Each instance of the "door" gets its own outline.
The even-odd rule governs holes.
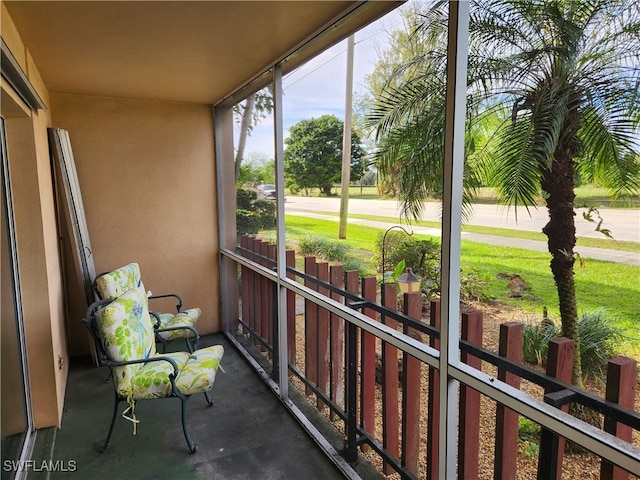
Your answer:
[[[0,427],[2,460],[1,479],[23,478],[27,471],[22,468],[30,457],[35,437],[29,392],[23,319],[22,314],[19,276],[18,271],[11,190],[8,168],[8,157],[4,118],[0,116],[0,129],[2,184],[1,212],[2,217],[1,232],[1,258],[0,283],[1,297],[0,301],[1,319],[0,341],[1,395],[1,423]]]

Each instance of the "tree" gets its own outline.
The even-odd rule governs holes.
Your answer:
[[[466,155],[465,180],[469,201],[474,190],[468,184],[479,178],[496,187],[503,202],[510,206],[528,208],[540,194],[546,203],[550,219],[543,229],[548,239],[551,269],[557,290],[563,335],[579,343],[577,309],[574,280],[575,214],[574,176],[577,172],[610,188],[613,197],[640,191],[640,170],[638,161],[640,112],[640,12],[636,0],[472,0],[470,8]],[[417,215],[428,191],[439,181],[442,169],[447,10],[442,1],[426,13],[415,34],[429,46],[429,53],[410,61],[414,75],[395,84],[389,82],[380,95],[372,116],[381,143],[375,155],[380,173],[400,172],[401,197],[406,215]],[[572,374],[573,383],[580,385],[582,381],[580,358],[576,354]],[[477,135],[488,119],[495,124],[489,135]]]
[[[234,108],[234,114],[239,125],[239,136],[235,161],[235,172],[236,180],[240,179],[240,172],[245,152],[246,142],[254,126],[262,119],[272,112],[273,108],[273,99],[270,86],[260,91],[250,94],[242,104],[237,104]]]
[[[286,147],[284,153],[284,172],[290,185],[299,189],[319,188],[324,195],[329,196],[333,185],[340,182],[341,176],[343,122],[334,115],[325,115],[309,120],[302,120],[289,128],[289,136],[285,141]],[[351,178],[356,181],[362,176],[362,165],[361,158],[364,153],[360,139],[356,133],[352,133],[351,160]]]

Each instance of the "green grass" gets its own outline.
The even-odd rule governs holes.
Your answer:
[[[522,230],[509,229],[470,225],[464,225],[462,229],[465,232],[514,238],[542,241],[546,243],[547,237],[541,232]],[[581,237],[577,239],[577,246],[607,249],[640,253],[640,242],[618,241],[607,238],[600,238]],[[348,217],[352,218],[385,222],[397,224],[399,219],[396,217],[388,217],[360,214],[354,214],[350,213]],[[414,221],[411,225],[429,228],[441,228],[441,223],[433,221]],[[335,215],[335,212],[316,212],[328,215]],[[349,229],[353,228],[351,223]]]
[[[549,253],[479,243],[462,240],[461,265],[463,272],[475,272],[486,278],[485,293],[499,301],[521,307],[527,316],[542,317],[542,309],[546,306],[552,319],[559,319],[557,293],[549,265]],[[584,267],[576,266],[575,278],[578,309],[587,312],[605,307],[609,319],[623,329],[628,338],[625,350],[630,351],[640,340],[638,329],[640,322],[640,267],[588,259]],[[360,251],[366,260],[374,250],[375,241],[384,230],[371,227],[350,224],[348,240],[337,240],[338,222],[291,215],[285,217],[287,244],[310,233],[326,236],[349,245],[351,249]],[[517,273],[532,287],[530,297],[523,299],[515,299],[507,296],[506,280],[497,279],[498,273]]]

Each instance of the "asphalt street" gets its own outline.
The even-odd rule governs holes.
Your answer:
[[[524,209],[519,209],[516,216],[513,210],[508,211],[503,206],[489,205],[476,205],[472,214],[466,223],[470,225],[476,225],[525,230],[540,232],[549,218],[545,208],[532,209],[528,212]],[[640,242],[640,209],[599,209],[598,213],[603,220],[602,227],[610,230],[615,240]],[[308,197],[288,197],[285,206],[285,213],[339,221],[340,198]],[[349,212],[387,217],[397,217],[400,223],[398,203],[392,200],[375,200],[349,199]],[[546,242],[462,232],[463,239],[485,243],[541,251],[548,251]],[[618,250],[583,247],[577,247],[576,251],[584,258],[590,258],[640,266],[640,254]],[[576,216],[576,232],[578,237],[607,238],[595,230],[596,224],[585,220],[579,210]],[[426,203],[422,220],[438,221],[440,217],[440,203]],[[355,219],[349,219],[349,223],[371,226],[382,229],[387,229],[395,223]],[[414,227],[413,232],[437,236],[441,233],[439,229],[432,228]]]

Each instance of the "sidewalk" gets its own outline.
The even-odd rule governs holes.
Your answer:
[[[462,239],[482,243],[547,252],[548,251],[546,242],[514,238],[462,232]],[[575,250],[581,257],[626,264],[636,266],[640,266],[640,253],[615,250],[586,247],[577,247]],[[349,219],[348,223],[372,227],[385,230],[396,224],[386,222],[357,219]],[[288,211],[287,215],[296,215],[308,217],[335,221],[339,221],[339,217],[334,216],[301,211]],[[419,227],[415,227],[412,232],[439,237],[441,233],[440,229]]]

